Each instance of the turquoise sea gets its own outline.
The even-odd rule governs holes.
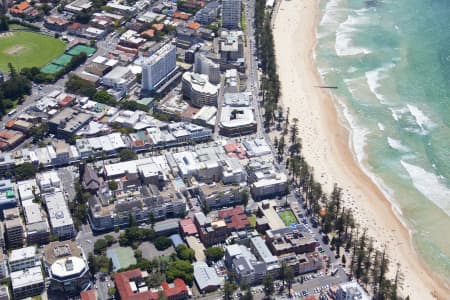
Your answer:
[[[351,130],[351,141],[355,154],[365,170],[382,189],[392,202],[401,219],[411,231],[415,247],[426,263],[445,279],[450,282],[450,0],[329,0],[320,2],[322,14],[317,30],[318,43],[315,52],[315,58],[321,75],[326,84],[339,86],[335,94],[341,114],[346,120]]]

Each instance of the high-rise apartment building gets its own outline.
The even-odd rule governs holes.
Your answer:
[[[223,0],[222,3],[222,27],[231,29],[238,28],[239,26],[241,14],[241,0]]]
[[[176,66],[176,47],[170,44],[161,47],[161,48],[149,57],[144,59],[142,65],[142,89],[147,91],[151,91],[155,89],[167,76],[175,70]]]

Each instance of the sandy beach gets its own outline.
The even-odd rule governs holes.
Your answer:
[[[316,23],[320,13],[317,0],[291,0],[282,2],[278,10],[274,25],[274,33],[278,70],[282,86],[282,102],[284,107],[290,107],[290,118],[299,118],[299,134],[302,140],[304,157],[314,169],[315,177],[325,186],[325,191],[329,192],[335,182],[343,189],[345,205],[354,209],[356,218],[362,228],[367,228],[369,235],[376,239],[376,247],[380,248],[386,246],[391,259],[391,269],[393,272],[398,262],[401,266],[404,275],[403,294],[408,295],[413,299],[448,299],[450,292],[439,278],[426,267],[414,250],[407,230],[402,224],[393,211],[390,203],[380,190],[364,172],[356,161],[349,145],[349,134],[342,119],[338,114],[332,97],[327,90],[317,88],[321,81],[313,61],[313,51],[316,41]]]

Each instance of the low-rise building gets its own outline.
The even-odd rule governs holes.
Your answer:
[[[180,231],[185,237],[190,236],[194,236],[197,234],[197,230],[192,218],[189,218],[185,219],[181,219],[179,223]]]
[[[201,184],[199,187],[199,196],[202,203],[207,206],[211,208],[215,208],[228,206],[232,206],[241,203],[241,194],[242,190],[240,186],[232,185],[225,185],[219,182],[215,183],[209,184]]]
[[[50,119],[48,122],[49,132],[53,134],[58,138],[63,139],[67,139],[71,138],[74,134],[92,120],[93,116],[76,109],[69,107],[67,107],[61,111]]]
[[[50,227],[47,219],[45,214],[40,205],[29,200],[22,204],[25,219],[26,229],[26,235],[27,243],[31,245],[36,244],[40,245],[48,243],[49,239],[50,231]]]
[[[116,273],[114,277],[116,288],[121,300],[138,300],[142,299],[157,300],[162,292],[164,296],[168,298],[168,300],[180,300],[188,298],[188,289],[183,280],[177,277],[172,284],[165,282],[162,283],[160,289],[152,289],[147,286],[144,279],[148,276],[148,273],[139,269],[134,269],[129,271]]]
[[[68,208],[62,192],[57,192],[45,195],[44,197],[47,209],[49,216],[52,234],[56,235],[61,239],[71,239],[75,234],[75,230],[74,223]]]
[[[309,253],[299,254],[291,253],[280,255],[279,258],[280,262],[285,262],[289,266],[290,266],[296,275],[312,272],[318,270],[322,268],[322,260],[318,252]]]
[[[4,151],[15,148],[17,146],[25,140],[26,136],[22,133],[18,131],[8,130],[1,130],[0,133],[0,151]]]
[[[158,220],[164,219],[168,217],[183,216],[186,210],[186,201],[184,197],[180,192],[176,190],[172,184],[165,185],[160,188],[153,184],[142,185],[139,176],[135,173],[126,174],[127,180],[136,182],[123,189],[124,184],[122,180],[120,183],[121,188],[115,192],[116,200],[110,202],[112,195],[103,192],[97,197],[93,198],[90,202],[90,213],[91,225],[94,230],[100,230],[111,229],[115,226],[124,226],[128,224],[129,220],[129,215],[132,214],[138,223],[148,222],[151,216]]]
[[[31,268],[40,265],[40,262],[36,252],[36,249],[33,245],[28,247],[12,250],[10,253],[8,262],[9,264],[9,268],[10,272],[13,272]]]
[[[40,265],[31,268],[10,273],[11,282],[11,286],[14,298],[15,299],[21,299],[32,296],[39,295],[43,291],[44,287],[44,280]]]
[[[339,284],[336,288],[332,287],[329,292],[334,300],[345,300],[356,299],[367,300],[371,299],[370,297],[359,284],[355,281],[351,281],[345,283]]]
[[[217,274],[214,268],[210,267],[203,261],[193,263],[194,273],[194,278],[200,291],[208,293],[208,292],[212,292],[220,288],[222,281]]]
[[[110,72],[103,76],[102,80],[102,84],[108,87],[118,90],[123,91],[127,91],[135,82],[136,78],[132,72],[131,72],[130,68],[122,66],[117,66],[110,71]]]
[[[218,211],[218,217],[224,219],[225,222],[227,226],[228,230],[229,233],[236,232],[244,230],[249,230],[250,228],[250,224],[242,206],[235,206],[237,207],[224,209]]]
[[[66,30],[69,23],[70,22],[62,18],[54,16],[49,16],[45,19],[44,26],[47,28],[54,31],[62,32]]]
[[[33,126],[34,126],[33,123],[25,121],[26,120],[16,119],[12,119],[5,123],[5,128],[8,129],[15,130],[28,134]]]
[[[89,10],[92,6],[92,2],[88,0],[76,0],[64,6],[64,10],[68,11],[69,12],[76,13],[85,12]]]
[[[277,205],[276,201],[272,200],[266,200],[259,203],[258,204],[257,217],[260,218],[264,218],[264,220],[267,220],[268,224],[268,228],[266,229],[281,229],[287,227],[277,213],[276,208]]]
[[[252,108],[248,107],[242,107],[224,106],[222,109],[220,119],[220,131],[221,135],[228,136],[239,136],[252,134],[257,131],[257,125],[254,113]]]
[[[35,179],[30,179],[28,180],[20,181],[16,183],[16,185],[20,199],[22,203],[25,201],[30,200],[34,200],[35,196],[40,194],[40,190],[38,185]]]
[[[302,229],[303,225],[300,224],[294,227],[287,227],[279,229],[269,230],[266,233],[266,242],[268,246],[274,255],[280,255],[290,253],[300,254],[314,252],[316,246],[316,242],[311,234]]]

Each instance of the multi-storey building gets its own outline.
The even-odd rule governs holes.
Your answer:
[[[28,200],[25,205],[23,201],[22,203],[26,226],[26,235],[27,243],[31,245],[36,244],[40,245],[48,243],[49,239],[50,232],[50,228],[46,217],[44,213],[39,204],[32,202]]]
[[[207,217],[201,212],[195,214],[194,220],[194,224],[196,225],[199,236],[202,243],[207,247],[218,243],[222,243],[227,239],[228,233],[227,227],[225,221],[221,219],[214,221],[211,220],[211,218]]]
[[[1,280],[7,277],[9,273],[8,271],[7,262],[7,261],[1,250],[0,253],[0,280]]]
[[[170,44],[161,47],[161,48],[149,57],[143,59],[142,68],[142,89],[147,91],[151,91],[157,88],[157,86],[173,72],[176,68],[176,47]]]
[[[223,0],[222,3],[222,26],[225,28],[229,28],[231,29],[238,28],[240,23],[241,13],[241,0]]]
[[[39,265],[39,260],[36,254],[36,248],[32,246],[27,247],[13,250],[12,250],[9,256],[9,260],[8,260],[10,272],[13,272],[31,268]]]
[[[18,248],[23,246],[24,231],[24,227],[20,217],[19,211],[17,207],[9,209],[5,209],[3,212],[5,219],[4,223],[5,227],[5,231],[6,243],[9,248]]]
[[[266,242],[271,251],[274,255],[278,255],[290,253],[292,252],[298,254],[309,253],[315,251],[316,242],[311,234],[304,229],[304,225],[300,224],[294,227],[287,227],[279,229],[271,230],[266,231]]]
[[[45,201],[47,209],[49,216],[52,234],[56,235],[61,239],[68,239],[72,238],[75,234],[75,230],[74,223],[68,208],[62,192],[56,192],[54,193],[45,195]]]
[[[36,266],[31,268],[10,273],[12,291],[13,293],[14,299],[22,299],[28,297],[34,296],[40,294],[44,288],[44,280],[40,266]]]
[[[182,87],[183,95],[190,100],[192,105],[197,107],[201,107],[205,105],[213,106],[217,106],[217,101],[219,90],[219,86],[214,84],[210,83],[207,75],[194,73],[190,72],[184,72],[182,79]]]
[[[196,73],[208,75],[208,78],[211,83],[216,84],[220,83],[220,75],[221,77],[220,70],[220,65],[214,62],[209,58],[207,57],[205,53],[201,52],[197,52],[195,55],[194,68],[194,72]]]
[[[88,264],[86,260],[86,256],[83,252],[82,248],[77,246],[76,242],[70,241],[66,241],[62,242],[53,242],[47,245],[44,250],[44,262],[51,281],[50,290],[60,292],[66,295],[78,295],[90,285],[90,276]]]

